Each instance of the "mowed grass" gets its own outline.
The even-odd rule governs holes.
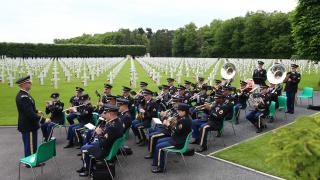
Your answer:
[[[59,92],[61,97],[60,98],[65,104],[66,109],[69,105],[69,98],[75,94],[75,87],[79,86],[85,89],[84,93],[88,93],[91,97],[91,102],[95,105],[98,99],[94,93],[97,89],[102,95],[103,91],[103,84],[108,82],[109,71],[113,69],[113,67],[106,72],[100,75],[100,77],[95,77],[95,81],[90,81],[88,76],[88,84],[85,88],[81,82],[80,78],[78,79],[73,76],[70,83],[66,82],[62,69],[59,64],[58,67],[59,72],[58,76],[60,79],[58,83],[58,89],[54,89],[50,80],[52,76],[52,64],[45,80],[45,85],[40,85],[37,77],[33,77],[33,85],[30,93],[34,98],[36,102],[36,107],[41,111],[45,111],[45,101],[51,100],[50,96],[52,92]],[[8,85],[7,81],[4,83],[0,83],[0,125],[16,125],[18,116],[15,101],[16,94],[20,90],[16,84],[12,89]],[[130,86],[130,62],[128,59],[113,81],[113,89],[112,93],[115,95],[120,95],[122,90],[122,86]],[[149,76],[147,73],[137,61],[134,61],[136,68],[138,78],[137,81],[136,88],[132,88],[137,91],[139,90],[139,81],[145,81],[149,83],[148,89],[159,92],[158,86]],[[301,88],[306,87],[306,86],[315,88],[315,90],[320,90],[320,88],[318,84],[319,78],[316,72],[312,71],[310,75],[303,73],[301,82],[299,86]],[[195,75],[190,72],[190,77],[185,77],[185,65],[181,73],[183,73],[180,84],[184,84],[184,80],[188,80],[192,82],[196,82]],[[221,79],[220,70],[223,65],[223,62],[219,62],[219,67],[215,77],[215,79]],[[232,85],[239,88],[239,82],[240,78],[238,72]],[[160,84],[167,84],[166,80],[170,75],[161,74],[161,79]],[[203,75],[207,78],[215,66],[214,63]],[[177,71],[173,74],[176,75]],[[175,83],[176,86],[179,83]],[[80,76],[82,76],[81,72]]]
[[[294,179],[292,172],[278,164],[272,163],[272,164],[267,161],[271,154],[277,150],[269,144],[271,139],[273,135],[277,130],[273,130],[262,135],[258,137],[241,143],[230,148],[216,153],[210,154],[210,155],[246,166],[263,172],[281,177],[287,179]],[[287,128],[300,129],[298,128],[307,129],[313,129],[314,125],[309,117],[305,116],[300,116],[296,122],[283,128]],[[314,118],[320,118],[319,114]]]

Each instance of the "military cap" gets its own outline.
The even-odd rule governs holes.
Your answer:
[[[50,97],[53,98],[58,98],[59,97],[59,93],[58,93],[54,92],[56,93],[52,93]]]
[[[140,86],[143,87],[148,86],[148,83],[144,82],[140,82]]]
[[[162,85],[162,89],[168,89],[171,88],[167,85]]]
[[[151,90],[147,89],[146,88],[143,92],[143,95],[152,95],[153,93]]]
[[[84,101],[89,99],[89,95],[87,94],[83,94],[83,95],[79,97],[79,100]]]
[[[190,107],[189,105],[184,103],[180,103],[177,108],[177,110],[184,111],[188,112]]]
[[[215,99],[219,99],[224,97],[222,93],[220,92],[216,92],[214,98]]]
[[[262,61],[258,61],[259,66],[260,65],[264,65],[264,62]]]
[[[125,86],[124,85],[122,90],[125,92],[130,92],[131,90],[131,88]]]
[[[20,78],[16,81],[16,84],[22,84],[28,82],[30,82],[30,75],[28,75],[28,76]]]
[[[116,96],[114,96],[110,94],[106,96],[107,101],[108,100],[115,99],[118,97]]]
[[[176,96],[172,96],[172,101],[175,102],[181,102],[185,99],[184,98]]]
[[[103,111],[108,112],[118,112],[119,108],[117,106],[110,104],[105,104],[103,107]]]
[[[297,68],[300,67],[296,64],[291,64],[291,67],[293,68]]]
[[[198,78],[199,81],[204,81],[204,77],[200,76]]]
[[[183,84],[191,85],[189,84],[193,84],[189,81],[185,80],[185,83]]]
[[[242,85],[246,85],[248,83],[242,80],[240,80],[240,84]]]
[[[85,91],[84,90],[84,89],[80,87],[76,87],[76,91],[81,92]]]
[[[126,99],[121,97],[117,97],[119,98],[116,98],[118,106],[119,105],[128,105],[129,104],[129,100]]]
[[[171,82],[176,81],[172,78],[167,78],[167,82]]]
[[[260,88],[261,89],[269,88],[269,86],[265,85],[261,85]]]
[[[112,89],[114,87],[112,85],[108,84],[104,84],[104,88],[107,89]]]
[[[201,90],[208,90],[208,88],[211,88],[209,86],[203,85],[201,88]]]
[[[215,79],[215,83],[218,84],[222,83],[222,81],[218,79]]]
[[[181,85],[178,85],[177,90],[185,90],[186,89],[185,86]]]
[[[224,85],[223,88],[223,90],[227,90],[231,91],[232,89],[233,88],[229,85]]]

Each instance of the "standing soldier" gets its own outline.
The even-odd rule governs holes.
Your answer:
[[[49,120],[42,117],[43,113],[42,112],[37,110],[35,106],[35,102],[34,100],[29,93],[32,84],[30,80],[30,76],[26,76],[28,77],[23,77],[16,81],[16,84],[18,84],[20,88],[20,90],[17,95],[16,98],[16,104],[18,112],[18,130],[22,135],[22,141],[23,139],[25,157],[35,153],[37,150],[37,131],[39,128],[39,121],[43,122]]]
[[[47,102],[46,105],[46,114],[52,113],[51,114],[50,121],[46,122],[41,124],[41,128],[44,139],[46,141],[50,140],[52,136],[54,127],[56,124],[63,125],[64,123],[64,114],[63,110],[64,106],[64,103],[59,100],[59,93],[52,93],[50,97],[53,99],[51,102]]]
[[[285,88],[287,99],[287,113],[294,114],[294,105],[295,97],[298,87],[298,85],[301,79],[301,76],[299,72],[297,72],[297,69],[299,66],[295,64],[292,64],[291,66],[292,70],[290,73],[289,71],[286,78],[284,81],[286,84]]]
[[[263,69],[264,62],[260,61],[258,61],[258,65],[257,69],[254,70],[252,79],[253,79],[255,85],[260,85],[258,86],[265,85],[266,85],[265,81],[267,80],[267,73],[265,69]]]

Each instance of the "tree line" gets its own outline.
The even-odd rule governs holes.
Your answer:
[[[293,35],[300,33],[304,35],[303,32],[295,30],[294,25],[300,25],[299,20],[297,17],[298,6],[297,10],[290,13],[275,12],[269,13],[263,11],[249,12],[243,17],[237,17],[226,20],[214,20],[209,24],[198,28],[194,23],[190,23],[182,27],[175,30],[171,30],[163,29],[153,32],[151,28],[138,28],[132,31],[128,29],[121,29],[115,32],[107,32],[103,34],[97,34],[91,35],[87,34],[69,39],[55,39],[54,42],[58,44],[79,44],[126,44],[145,45],[151,56],[166,57],[218,57],[241,58],[301,58],[316,59],[315,57],[309,56],[310,52],[306,53],[302,53],[296,49],[295,40],[300,40]],[[302,48],[306,48],[302,42],[297,44]],[[308,22],[308,26],[312,26],[312,22]]]

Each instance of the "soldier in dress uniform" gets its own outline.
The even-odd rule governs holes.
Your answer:
[[[21,78],[16,81],[16,84],[18,84],[20,88],[20,90],[17,94],[16,99],[16,104],[18,112],[18,131],[21,133],[24,146],[24,151],[25,157],[35,153],[37,150],[37,131],[39,128],[39,122],[49,121],[49,119],[45,119],[42,112],[37,110],[35,106],[35,102],[31,95],[29,93],[32,84],[30,80],[30,76],[26,76]],[[31,166],[26,166],[29,167]]]
[[[266,117],[268,114],[270,102],[268,92],[268,86],[262,86],[260,87],[261,92],[259,93],[253,94],[254,98],[260,98],[263,100],[252,106],[255,106],[255,109],[246,115],[246,119],[250,121],[257,129],[256,133],[261,133],[264,127],[265,129],[266,127],[266,125],[262,123],[262,118]]]
[[[185,80],[185,81],[184,85],[186,89],[185,90],[186,97],[187,96],[191,97],[193,95],[192,90],[192,83],[189,81]]]
[[[116,99],[117,101],[117,105],[119,108],[119,112],[118,116],[122,123],[123,123],[124,132],[124,134],[126,130],[130,128],[132,123],[131,118],[131,116],[128,106],[130,102],[130,101],[124,98],[121,97]]]
[[[140,105],[138,109],[140,114],[143,114],[143,118],[140,120],[134,120],[132,123],[132,127],[133,133],[137,136],[139,140],[137,143],[138,144],[142,146],[145,145],[146,137],[144,131],[144,129],[150,128],[152,119],[157,117],[157,108],[158,106],[156,102],[152,98],[153,92],[147,89],[146,88],[143,92],[144,99],[145,103],[142,105]]]
[[[169,102],[171,98],[171,94],[169,92],[169,86],[167,85],[162,85],[161,88],[162,91],[161,94],[157,97],[156,101],[159,105],[158,110],[159,112],[164,111],[165,111],[171,107],[171,104]]]
[[[90,155],[96,158],[94,159],[97,160],[103,161],[104,158],[109,154],[113,144],[117,139],[122,137],[124,132],[123,128],[123,124],[117,115],[118,115],[118,107],[114,105],[108,104],[107,104],[103,106],[104,110],[101,116],[106,122],[104,126],[96,128],[94,136],[90,142],[81,147],[83,164],[83,167],[80,169],[76,171],[79,172],[79,176],[88,176],[89,174],[89,169],[90,159]]]
[[[94,109],[90,102],[90,98],[88,94],[83,94],[79,99],[81,107],[80,105],[79,107],[70,109],[71,111],[76,113],[78,114],[78,118],[79,124],[70,125],[68,129],[67,141],[68,140],[69,140],[68,145],[63,148],[70,148],[74,146],[74,137],[76,136],[77,139],[80,144],[82,143],[82,138],[79,131],[85,124],[92,123],[92,113]]]
[[[238,89],[237,95],[236,99],[237,98],[235,105],[236,120],[236,124],[239,124],[239,121],[240,109],[246,109],[247,105],[247,101],[250,95],[250,93],[249,89],[246,88],[247,84],[245,81],[240,80],[240,89]]]
[[[174,85],[175,80],[172,78],[167,78],[167,84],[169,87],[169,91],[171,95],[175,95],[177,91],[177,89]]]
[[[122,96],[123,98],[128,100],[129,102],[128,106],[131,117],[132,122],[133,121],[136,114],[136,110],[134,102],[134,99],[130,96],[130,92],[132,89],[128,87],[124,86],[123,87],[122,92]]]
[[[264,69],[263,68],[264,62],[260,61],[258,61],[258,65],[257,69],[254,70],[252,78],[254,82],[255,85],[260,85],[258,86],[265,85],[266,85],[265,81],[267,80],[267,71]]]
[[[141,105],[144,105],[144,99],[143,92],[146,88],[147,90],[148,84],[149,83],[144,82],[140,82],[140,89],[137,94],[136,97],[135,101],[136,99],[135,106],[137,107]]]
[[[55,125],[63,125],[64,123],[64,114],[63,110],[64,106],[64,103],[59,100],[59,93],[52,93],[50,97],[52,98],[52,101],[46,103],[46,111],[45,109],[46,114],[52,113],[51,114],[50,121],[45,122],[41,124],[41,128],[44,139],[44,141],[47,141],[51,139]]]
[[[155,173],[159,173],[163,172],[165,163],[165,152],[162,150],[165,148],[176,148],[181,149],[184,145],[188,135],[191,131],[191,120],[189,114],[189,105],[184,103],[180,103],[182,104],[179,104],[177,109],[178,115],[180,117],[178,117],[176,122],[172,124],[168,121],[164,121],[164,125],[168,127],[170,129],[171,133],[171,137],[167,137],[159,139],[156,146],[153,156],[153,161],[152,165],[153,167],[152,172]]]
[[[224,103],[224,97],[222,93],[217,92],[214,97],[216,102],[215,106],[211,107],[209,104],[205,106],[205,110],[209,111],[209,116],[207,122],[200,125],[200,131],[199,128],[193,128],[193,138],[195,138],[196,142],[198,142],[200,146],[196,151],[198,152],[202,152],[206,150],[207,150],[207,139],[208,131],[221,131],[221,130],[223,123],[224,118],[230,113],[229,110],[228,106]]]
[[[76,92],[75,96],[72,96],[69,101],[71,106],[71,107],[76,106],[80,105],[79,104],[79,97],[82,96],[84,89],[80,87],[76,87]],[[70,125],[73,125],[74,123],[74,119],[78,118],[77,117],[77,114],[72,112],[70,112],[70,114],[66,117]]]
[[[294,114],[294,105],[296,93],[297,93],[298,85],[301,79],[301,75],[298,71],[297,73],[297,69],[299,66],[295,64],[292,64],[291,67],[291,72],[288,72],[287,76],[284,82],[286,83],[285,89],[287,98],[287,113]]]
[[[185,92],[186,88],[184,86],[180,85],[178,85],[177,90],[178,92],[177,97],[181,98],[182,99],[183,97],[183,100],[184,98],[183,103],[189,104],[190,102],[189,103],[190,97],[191,96],[187,96]]]
[[[102,97],[100,103],[99,101],[99,105],[103,107],[103,105],[108,103],[108,97],[112,95],[112,90],[113,86],[109,84],[104,84],[104,95]]]

